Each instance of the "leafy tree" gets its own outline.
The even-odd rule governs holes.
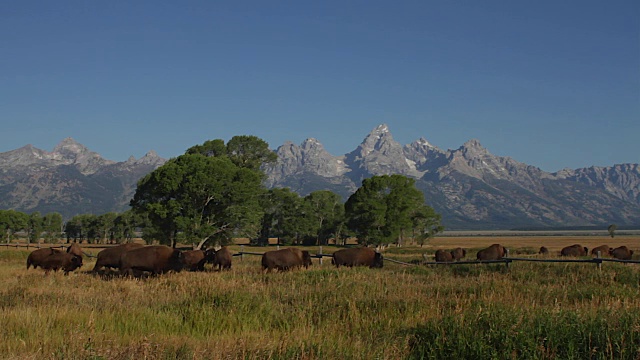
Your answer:
[[[114,236],[116,243],[122,243],[131,242],[135,234],[136,227],[139,225],[142,225],[142,221],[139,216],[137,216],[135,212],[131,210],[128,210],[118,215],[114,221]]]
[[[261,175],[258,171],[237,167],[228,157],[211,157],[196,153],[190,153],[171,160],[139,181],[137,190],[131,202],[134,211],[146,215],[151,225],[150,229],[145,228],[144,236],[153,236],[161,242],[175,247],[178,233],[182,233],[187,242],[199,242],[198,248],[211,239],[221,243],[229,242],[233,234],[256,235],[261,212],[258,202],[259,195],[263,190],[261,183]]]
[[[37,242],[41,235],[43,230],[43,221],[40,212],[37,211],[30,214],[29,217],[27,229],[28,237],[28,242]]]
[[[608,232],[612,239],[614,236],[614,234],[617,229],[617,225],[616,224],[612,224],[608,226]]]
[[[63,222],[63,218],[61,214],[56,212],[46,213],[42,220],[43,226],[43,230],[45,233],[45,241],[50,243],[61,237],[62,226]]]
[[[268,148],[268,143],[261,139],[255,136],[241,135],[243,136],[235,136],[225,145],[224,141],[220,139],[212,140],[207,141],[201,145],[196,145],[188,149],[186,154],[198,154],[215,157],[227,157],[238,167],[259,171],[262,166],[266,164],[275,163],[277,160],[277,154]]]
[[[29,216],[25,213],[14,210],[0,210],[0,229],[5,238],[7,243],[8,243],[14,238],[16,233],[22,230],[26,230],[28,226]]]
[[[388,244],[392,242],[401,243],[407,231],[413,229],[416,224],[414,220],[417,214],[427,208],[422,192],[415,188],[415,180],[401,175],[376,176],[363,180],[362,186],[353,194],[349,198],[345,204],[345,212],[347,227],[356,234],[360,243],[367,245],[372,244],[377,245]]]
[[[100,233],[97,228],[97,216],[92,214],[81,214],[73,217],[65,223],[65,227],[64,228],[68,243],[72,241],[77,242],[81,242],[85,240],[90,243],[93,243]]]
[[[97,216],[95,220],[95,229],[97,238],[99,242],[104,243],[112,243],[115,239],[115,221],[119,215],[114,212],[110,212]]]
[[[310,228],[307,215],[307,210],[304,201],[297,193],[293,192],[288,188],[275,188],[269,190],[263,198],[262,203],[263,209],[262,228],[261,226],[260,239],[261,243],[265,244],[271,236],[278,239],[278,244],[282,244],[286,245],[294,243],[299,243],[302,238],[310,233]]]
[[[220,157],[227,157],[227,147],[224,142],[224,141],[220,139],[210,140],[205,141],[202,145],[197,145],[193,146],[186,151],[186,154],[199,154],[207,156]]]
[[[307,214],[310,222],[311,231],[316,245],[326,245],[331,237],[339,238],[344,218],[344,206],[339,195],[328,190],[321,190],[312,192],[304,198],[307,210]]]
[[[240,167],[258,171],[263,165],[277,162],[277,154],[268,148],[268,143],[255,136],[250,136],[244,135],[242,136],[234,136],[227,144],[227,154],[234,164]]]
[[[441,225],[441,215],[436,213],[434,209],[426,205],[418,208],[412,217],[413,231],[413,237],[421,247],[437,234],[444,231],[444,226]]]

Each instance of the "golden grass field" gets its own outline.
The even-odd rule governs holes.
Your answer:
[[[420,359],[640,359],[640,264],[605,263],[600,271],[592,264],[513,263],[508,270],[504,265],[408,266],[386,262],[383,269],[335,269],[325,257],[322,267],[315,258],[312,268],[283,273],[262,274],[258,256],[235,257],[232,271],[192,273],[184,272],[139,279],[89,274],[95,260],[87,258],[82,269],[66,276],[59,273],[46,276],[40,269],[25,270],[26,250],[0,249],[0,359]],[[611,246],[627,245],[640,255],[640,236],[592,237],[561,236],[509,237],[470,236],[466,237],[437,237],[427,246],[390,247],[385,252],[385,257],[405,261],[420,260],[425,252],[432,253],[438,248],[464,247],[470,249],[469,258],[475,259],[474,250],[499,242],[510,249],[537,249],[543,245],[554,251],[577,242],[590,248],[604,244]],[[244,246],[245,251],[263,252],[274,249]],[[335,246],[323,247],[324,254],[336,251]],[[88,246],[84,249],[91,254],[99,251]],[[308,247],[313,254],[318,247]]]

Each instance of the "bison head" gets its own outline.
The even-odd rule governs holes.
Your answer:
[[[206,249],[204,252],[204,254],[205,262],[209,263],[213,263],[215,260],[216,255],[216,251],[213,249]]]
[[[382,268],[383,266],[383,256],[381,253],[377,252],[375,252],[373,262],[370,267],[373,268]]]
[[[306,269],[307,268],[312,265],[311,255],[310,255],[309,251],[304,250],[303,252],[302,250],[303,260],[303,265]]]

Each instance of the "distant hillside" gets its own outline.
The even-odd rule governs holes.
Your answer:
[[[129,208],[128,204],[134,193],[137,181],[142,177],[167,161],[151,151],[140,159],[130,158],[124,162],[113,162],[104,158],[68,137],[57,145],[52,152],[43,151],[30,145],[11,151],[0,154],[0,208],[31,212],[38,211],[43,214],[54,211],[61,213],[66,219],[78,214],[92,213],[100,214],[112,211],[122,212]]]

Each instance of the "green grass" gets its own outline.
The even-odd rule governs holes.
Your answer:
[[[387,263],[383,269],[334,269],[327,258],[321,267],[316,260],[309,270],[267,274],[260,272],[259,256],[246,256],[243,261],[235,257],[232,271],[170,274],[145,279],[103,278],[83,272],[93,267],[92,260],[86,260],[82,271],[66,276],[25,269],[26,253],[8,250],[12,254],[0,253],[0,357],[22,359],[314,359],[420,359],[636,359],[640,354],[640,266],[606,263],[600,272],[594,264],[513,263],[508,271],[504,265],[409,266]],[[423,250],[416,246],[413,254],[405,248],[403,255],[419,257]]]

